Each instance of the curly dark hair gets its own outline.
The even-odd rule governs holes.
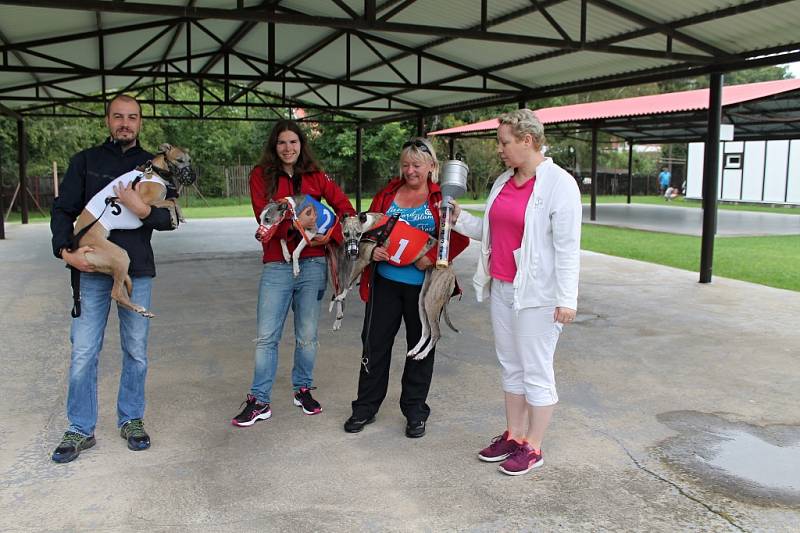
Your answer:
[[[294,190],[295,194],[299,193],[303,173],[320,170],[320,166],[313,154],[305,134],[296,122],[292,120],[279,120],[273,127],[264,146],[260,157],[256,165],[262,167],[270,199],[277,188],[277,175],[282,169],[282,162],[279,157],[276,149],[279,135],[286,131],[294,132],[299,138],[301,147],[298,159],[294,166]]]

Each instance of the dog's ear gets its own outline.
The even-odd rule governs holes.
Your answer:
[[[164,143],[159,146],[159,153],[163,153],[165,154],[172,150],[172,145],[168,143]]]

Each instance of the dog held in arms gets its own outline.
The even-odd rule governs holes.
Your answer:
[[[93,251],[86,253],[86,260],[94,267],[95,271],[109,275],[113,278],[111,297],[121,306],[150,319],[154,316],[152,312],[131,302],[132,281],[128,273],[130,260],[125,250],[108,240],[111,229],[134,229],[142,225],[141,221],[121,204],[117,203],[113,191],[115,185],[127,186],[131,181],[145,204],[169,209],[173,228],[184,220],[175,199],[166,199],[168,188],[177,189],[177,184],[190,185],[195,181],[196,176],[191,166],[191,158],[186,150],[162,143],[155,157],[144,165],[115,179],[92,198],[77,219],[70,249],[74,250],[82,246],[90,246]],[[80,316],[79,271],[72,269],[73,296],[75,303],[72,313],[73,317]]]
[[[299,259],[301,253],[306,246],[323,246],[329,243],[331,235],[338,219],[333,211],[323,205],[309,195],[296,195],[269,202],[262,211],[260,215],[260,224],[254,237],[264,243],[280,233],[280,242],[285,262],[292,262],[293,274],[296,278],[300,274]],[[286,241],[289,228],[281,223],[288,221],[301,234],[302,238],[293,252],[289,253]],[[281,234],[280,229],[286,230]]]
[[[391,255],[390,261],[399,265],[412,264],[427,253],[438,241],[429,235],[421,236],[417,248],[402,244],[408,234],[410,226],[396,217],[388,217],[381,213],[367,213],[358,215],[361,233],[357,256],[348,255],[352,258],[349,278],[340,273],[338,278],[347,280],[340,291],[335,290],[329,310],[337,305],[337,315],[333,330],[339,329],[343,316],[344,301],[349,290],[372,260],[373,250],[378,246],[385,246]],[[422,334],[419,342],[406,356],[419,360],[424,359],[437,343],[441,335],[439,324],[440,315],[444,314],[446,323],[453,331],[458,332],[450,320],[446,307],[449,300],[454,294],[456,286],[456,276],[451,265],[446,268],[427,270],[419,298],[419,312],[422,325]],[[358,235],[357,224],[355,220],[351,224],[350,236]],[[345,226],[345,235],[347,240],[348,232]],[[404,256],[405,251],[411,252]]]

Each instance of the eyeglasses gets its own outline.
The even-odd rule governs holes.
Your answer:
[[[427,145],[421,140],[416,139],[414,140],[408,141],[401,146],[403,150],[412,146],[413,146],[425,152],[432,157],[434,157]]]

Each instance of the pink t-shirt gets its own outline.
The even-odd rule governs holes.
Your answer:
[[[508,282],[513,282],[517,270],[513,252],[520,248],[524,229],[524,220],[527,203],[533,191],[535,180],[535,176],[521,186],[517,186],[512,178],[504,186],[492,204],[489,215],[491,251],[490,266],[490,275],[494,278]]]

